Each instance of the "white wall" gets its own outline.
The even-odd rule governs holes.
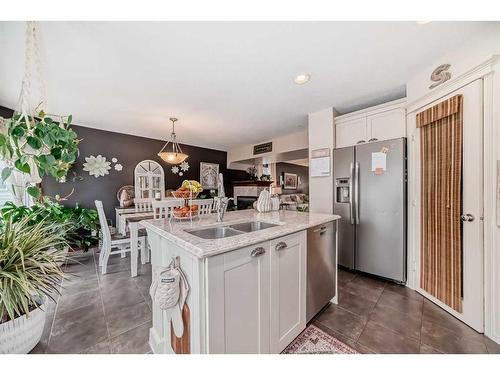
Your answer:
[[[409,107],[416,101],[420,100],[426,95],[430,93],[429,87],[431,83],[430,78],[432,71],[438,66],[446,63],[452,65],[448,71],[452,74],[452,80],[469,71],[480,63],[491,57],[492,55],[500,52],[500,24],[499,22],[498,34],[490,34],[483,35],[479,38],[471,40],[467,43],[462,45],[460,49],[449,51],[436,61],[430,61],[428,66],[411,77],[407,82],[407,101]]]
[[[259,144],[269,142],[273,142],[273,152],[254,155],[253,152],[254,143],[250,144],[244,144],[231,148],[227,153],[227,167],[230,168],[238,169],[238,164],[249,164],[245,161],[256,158],[262,158],[264,163],[270,163],[275,162],[276,156],[282,153],[305,149],[308,147],[308,131],[300,131],[263,141],[258,143]]]
[[[325,148],[329,148],[332,157],[335,141],[334,118],[337,112],[332,108],[328,108],[323,110],[309,114],[308,130],[309,134],[309,160],[311,157],[311,151],[315,149]],[[309,208],[310,212],[321,213],[333,213],[333,177],[331,172],[330,176],[318,177],[309,177]]]

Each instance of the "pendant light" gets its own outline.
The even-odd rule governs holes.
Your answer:
[[[163,147],[158,154],[164,161],[170,164],[179,164],[183,162],[188,156],[187,154],[183,153],[180,146],[176,140],[175,127],[175,123],[179,119],[172,117],[169,119],[172,123],[172,127],[171,140],[166,143]],[[169,144],[171,144],[171,151],[170,149]]]

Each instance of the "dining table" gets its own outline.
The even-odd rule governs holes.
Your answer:
[[[127,229],[130,235],[130,239],[131,253],[136,255],[138,251],[138,235],[140,229],[144,228],[140,222],[143,220],[153,219],[154,215],[152,211],[145,211],[143,212],[139,212],[123,213],[119,215],[117,225],[118,232],[122,235],[127,235]],[[149,252],[146,247],[144,252],[142,250],[140,255],[142,264],[149,262]],[[132,270],[132,277],[137,276],[137,270]]]

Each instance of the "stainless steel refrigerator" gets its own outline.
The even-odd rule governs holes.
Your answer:
[[[338,231],[338,263],[343,266],[403,283],[406,279],[406,191],[407,187],[406,152],[406,138],[399,138],[391,140],[367,143],[351,147],[335,149],[333,153],[334,199],[334,213],[341,216]]]

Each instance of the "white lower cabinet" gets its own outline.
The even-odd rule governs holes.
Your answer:
[[[208,258],[206,265],[206,296],[208,325],[207,330],[207,352],[212,353],[279,353],[305,328],[306,252],[306,231],[268,241]]]
[[[270,339],[270,347],[271,353],[280,353],[306,326],[306,233],[302,232],[277,239],[271,241],[270,260],[271,258],[271,306],[270,310],[271,314],[270,326],[271,330]]]

